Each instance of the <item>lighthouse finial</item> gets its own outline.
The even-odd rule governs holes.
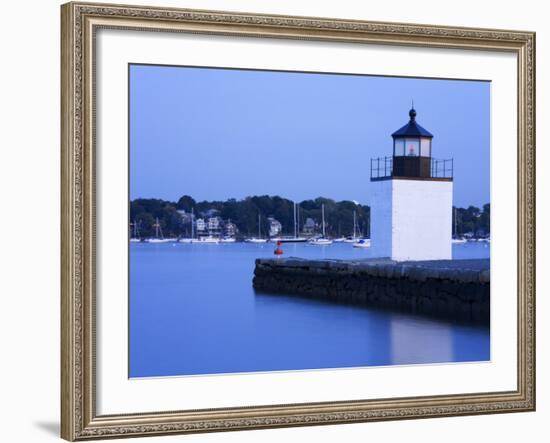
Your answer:
[[[416,114],[416,112],[414,108],[414,99],[412,99],[411,102],[411,108],[409,112],[409,115],[411,120],[415,120]]]

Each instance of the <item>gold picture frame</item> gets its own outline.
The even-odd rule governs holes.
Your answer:
[[[535,34],[531,32],[374,22],[335,19],[285,16],[72,2],[61,6],[62,145],[61,208],[62,267],[61,324],[61,437],[70,441],[103,438],[282,427],[527,411],[535,410]],[[513,391],[356,401],[347,401],[182,411],[161,411],[152,413],[100,416],[96,415],[95,364],[95,199],[94,128],[95,104],[94,33],[101,28],[261,37],[271,38],[418,46],[432,48],[455,48],[511,52],[517,55],[518,81],[517,109],[518,113],[518,288],[518,372],[517,389]]]

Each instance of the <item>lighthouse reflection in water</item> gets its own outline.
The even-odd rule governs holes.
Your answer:
[[[135,377],[277,371],[407,364],[485,361],[490,359],[489,327],[460,324],[394,312],[306,299],[297,297],[255,293],[250,283],[256,257],[273,257],[274,244],[257,244],[239,243],[224,245],[130,244],[130,376]],[[330,248],[314,247],[303,244],[282,244],[285,256],[298,256],[308,258],[364,258],[369,256],[370,250],[353,248],[346,244],[333,244]],[[487,243],[453,244],[453,258],[487,258],[490,249]]]

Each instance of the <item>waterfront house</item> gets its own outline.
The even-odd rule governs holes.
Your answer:
[[[313,235],[315,231],[316,225],[315,221],[311,218],[308,217],[305,222],[303,226],[303,233],[307,235]]]
[[[282,225],[279,221],[272,217],[268,217],[269,225],[269,236],[271,237],[275,237],[279,235],[282,231]]]
[[[229,220],[224,224],[224,236],[234,238],[236,235],[238,231],[237,226]]]
[[[221,232],[221,221],[220,217],[216,216],[209,218],[207,224],[207,228],[209,235],[214,236],[219,236]]]
[[[206,223],[204,219],[202,218],[198,218],[195,222],[195,226],[197,233],[204,233],[206,230]]]

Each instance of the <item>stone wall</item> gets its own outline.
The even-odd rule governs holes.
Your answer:
[[[347,261],[331,260],[261,259],[256,260],[253,284],[255,289],[260,292],[294,295],[331,300],[336,302],[360,304],[453,319],[488,323],[490,311],[490,285],[489,260],[452,260],[417,262],[393,262],[388,260]]]

